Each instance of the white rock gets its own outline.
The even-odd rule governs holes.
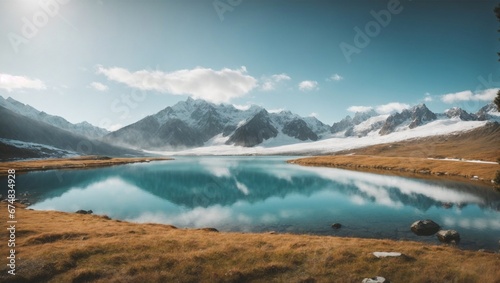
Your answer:
[[[389,280],[385,279],[384,277],[376,276],[377,277],[367,278],[363,279],[362,283],[389,283]]]
[[[377,258],[390,257],[398,257],[402,255],[401,253],[397,252],[373,252],[373,255],[377,257]]]

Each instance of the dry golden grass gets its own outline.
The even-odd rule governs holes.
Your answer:
[[[394,173],[398,175],[407,175],[413,177],[427,176],[431,174],[437,176],[455,176],[469,178],[476,176],[484,182],[491,185],[491,181],[495,178],[496,171],[500,169],[500,164],[486,164],[456,161],[436,160],[430,160],[426,158],[406,157],[367,156],[365,155],[337,155],[335,156],[323,156],[304,158],[289,161],[287,162],[308,166],[323,166],[366,171],[375,172],[385,171]]]
[[[322,156],[297,159],[288,162],[309,166],[324,166],[358,170],[415,177],[443,176],[450,177],[470,178],[476,176],[484,182],[490,185],[500,167],[500,164],[486,164],[456,161],[436,160],[428,159],[433,158],[441,159],[446,158],[473,160],[478,160],[494,162],[500,159],[500,124],[491,124],[468,132],[410,140],[405,141],[371,146],[363,148],[341,151],[332,156]]]
[[[0,175],[7,175],[7,170],[11,169],[15,169],[17,173],[41,170],[64,169],[80,169],[100,167],[110,166],[131,163],[146,162],[164,160],[171,160],[171,158],[149,157],[119,158],[112,158],[97,156],[85,156],[81,157],[56,159],[44,159],[34,160],[18,161],[0,162]]]
[[[8,275],[5,264],[0,267],[0,282],[8,282],[15,278],[18,282],[321,282],[360,282],[363,278],[377,275],[387,277],[393,282],[500,282],[500,254],[466,251],[447,246],[434,246],[414,242],[281,234],[260,234],[220,233],[201,230],[177,229],[173,226],[153,224],[136,224],[107,219],[101,216],[49,211],[34,211],[18,208],[16,231],[16,276]],[[397,258],[376,258],[371,254],[376,251],[400,251],[404,256]],[[6,244],[8,234],[2,231],[0,240]],[[1,256],[7,255],[7,245],[2,245]],[[0,209],[6,211],[6,203],[1,203]]]

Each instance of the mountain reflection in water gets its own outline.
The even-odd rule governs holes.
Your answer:
[[[166,223],[182,227],[213,227],[225,231],[248,231],[255,232],[268,231],[379,238],[406,239],[437,243],[436,237],[419,237],[412,234],[408,226],[417,219],[432,219],[446,229],[456,229],[462,237],[461,247],[474,249],[481,248],[498,249],[500,226],[500,194],[492,189],[465,183],[429,181],[328,168],[305,167],[284,163],[292,157],[176,157],[177,160],[144,164],[134,164],[105,168],[81,170],[34,172],[18,176],[17,186],[20,192],[29,191],[38,200],[30,208],[42,210],[50,209],[73,212],[79,209],[91,209],[97,214],[106,214],[112,218],[138,222]],[[343,223],[342,229],[332,230],[329,225],[334,222]]]

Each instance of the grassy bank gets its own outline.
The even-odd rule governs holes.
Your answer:
[[[338,155],[334,156],[323,156],[303,158],[287,161],[291,163],[307,166],[322,166],[356,170],[380,173],[382,172],[405,176],[416,177],[438,176],[447,177],[460,177],[469,180],[477,176],[477,180],[486,184],[492,185],[491,180],[495,179],[496,171],[500,169],[500,164],[486,164],[461,161],[435,160],[424,158],[375,156],[367,155]]]
[[[403,176],[428,178],[437,177],[465,181],[477,176],[480,182],[492,186],[491,180],[495,179],[496,171],[500,169],[500,164],[491,164],[467,162],[463,160],[478,160],[496,163],[500,158],[500,124],[492,123],[480,128],[466,132],[440,136],[434,136],[404,141],[370,146],[362,148],[340,151],[331,156],[323,156],[304,158],[288,161],[292,163],[309,166],[324,166]],[[458,161],[442,160],[446,158],[462,160]]]
[[[34,211],[18,208],[16,215],[16,276],[9,275],[5,264],[1,265],[0,282],[8,282],[15,279],[19,282],[236,282],[360,282],[363,278],[377,275],[386,277],[393,282],[497,282],[500,277],[500,254],[466,251],[446,246],[435,246],[412,242],[281,234],[262,234],[220,233],[203,230],[177,229],[173,226],[153,224],[136,224],[118,221],[101,216],[49,211]],[[374,251],[389,251],[402,252],[403,256],[396,258],[375,258]],[[2,231],[0,238],[1,242],[7,243],[8,234]],[[1,255],[8,255],[7,245],[1,245]],[[0,210],[7,211],[6,203],[1,203]]]
[[[11,169],[15,169],[17,173],[42,170],[63,169],[80,169],[102,167],[125,164],[165,160],[171,160],[171,158],[149,157],[114,158],[98,156],[83,156],[83,157],[52,159],[26,160],[22,161],[16,161],[0,162],[0,175],[7,175],[7,170]]]

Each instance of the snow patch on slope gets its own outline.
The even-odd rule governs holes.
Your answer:
[[[383,136],[376,135],[372,135],[364,137],[332,138],[325,139],[314,142],[307,142],[285,145],[274,144],[270,141],[266,146],[261,145],[256,147],[248,148],[231,145],[216,145],[179,151],[150,151],[153,153],[169,155],[276,155],[280,154],[295,155],[303,155],[324,154],[369,146],[377,144],[396,142],[410,139],[449,134],[456,132],[468,131],[486,125],[487,121],[438,120],[436,120],[411,130],[404,130]]]

